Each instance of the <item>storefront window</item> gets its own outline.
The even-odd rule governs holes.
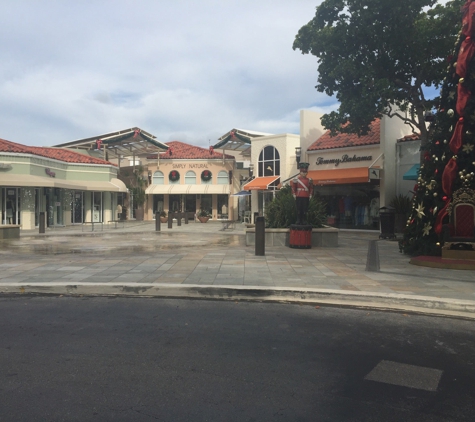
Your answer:
[[[210,194],[204,194],[202,195],[201,196],[201,208],[211,214],[212,212],[212,195]]]
[[[2,196],[3,208],[2,212],[3,216],[3,224],[20,224],[20,196],[19,194],[20,188],[13,188],[7,187],[2,190]]]
[[[71,223],[76,224],[83,223],[84,207],[84,197],[83,199],[84,193],[81,191],[72,191],[71,218]]]
[[[154,217],[157,212],[165,211],[164,210],[164,195],[162,194],[157,194],[153,195],[153,211]]]
[[[36,187],[35,192],[34,204],[35,222],[35,227],[39,226],[39,222],[40,202],[40,189]]]
[[[228,184],[229,182],[228,172],[226,171],[220,171],[218,174],[217,180],[217,184]]]
[[[181,212],[182,208],[181,203],[181,195],[170,195],[169,198],[169,212]]]
[[[102,222],[102,192],[93,192],[93,222]]]
[[[228,195],[220,194],[217,195],[218,218],[224,219],[228,219]]]
[[[61,189],[57,188],[48,188],[46,192],[47,226],[63,225],[63,213],[62,206]]]
[[[196,212],[196,195],[185,195],[185,211],[188,212]]]
[[[276,176],[280,175],[280,155],[276,148],[272,146],[266,146],[261,152],[259,156],[258,165],[258,177],[272,176]]]

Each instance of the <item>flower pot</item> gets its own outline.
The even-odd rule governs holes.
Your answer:
[[[168,221],[168,217],[165,217],[161,216],[160,218],[159,216],[161,223],[167,223]]]
[[[210,217],[200,217],[199,215],[198,219],[201,223],[205,223],[208,222],[209,218]]]
[[[144,219],[144,209],[142,208],[137,208],[135,211],[135,217],[136,221],[143,221]]]

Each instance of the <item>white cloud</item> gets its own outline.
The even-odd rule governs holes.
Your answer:
[[[298,0],[228,0],[224,2],[215,0],[159,2],[152,0],[104,0],[77,2],[57,0],[18,0],[8,4],[0,14],[0,35],[4,46],[0,51],[0,137],[29,145],[50,145],[134,126],[142,127],[164,141],[175,139],[206,146],[233,126],[273,133],[298,132],[298,110],[312,106],[333,107],[334,101],[316,91],[317,67],[316,58],[291,50],[297,30],[312,18],[318,1]]]

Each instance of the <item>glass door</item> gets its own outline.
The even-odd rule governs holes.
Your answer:
[[[71,224],[79,224],[83,223],[84,219],[84,193],[81,191],[73,191],[72,201],[71,208]]]
[[[20,224],[20,196],[19,194],[20,188],[7,187],[3,189],[3,204],[4,204],[2,212],[4,217],[3,220],[3,224],[13,224],[17,225]]]

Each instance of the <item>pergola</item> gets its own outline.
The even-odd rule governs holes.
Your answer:
[[[150,154],[162,152],[168,149],[167,145],[157,140],[155,136],[137,127],[127,129],[118,131],[56,145],[55,147],[84,150],[87,151],[97,151],[102,153],[102,157],[97,157],[109,161],[117,160],[120,168],[120,160],[126,157],[132,157],[135,164],[135,157],[145,157]]]
[[[246,157],[251,155],[251,140],[254,138],[271,135],[269,133],[265,133],[253,131],[238,129],[234,128],[219,138],[217,143],[213,146],[214,150],[219,148],[224,150],[239,151],[242,155]]]

